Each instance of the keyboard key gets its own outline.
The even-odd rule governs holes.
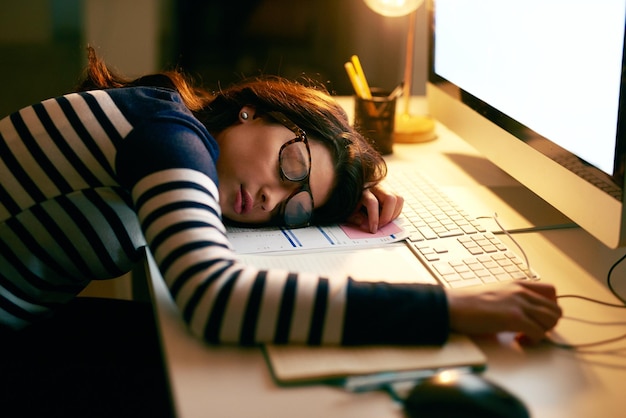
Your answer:
[[[463,280],[467,280],[476,278],[476,276],[473,272],[469,271],[465,272],[459,273],[461,277]]]
[[[424,237],[426,240],[434,239],[438,238],[437,234],[429,227],[425,226],[426,227],[419,227],[418,230]]]
[[[461,227],[461,228],[465,234],[473,234],[478,232],[478,231],[473,225],[469,224],[463,224],[459,226]]]
[[[455,272],[454,268],[448,263],[435,263],[431,265],[436,269],[438,273],[444,276],[447,275],[454,274]]]
[[[527,278],[527,274],[525,272],[519,271],[517,272],[511,273],[512,278],[515,280],[520,280],[525,279]]]
[[[464,234],[463,230],[459,228],[455,228],[441,233],[440,232],[439,237],[443,238],[448,237],[454,237],[459,236]]]
[[[481,246],[481,248],[484,252],[489,253],[494,253],[498,251],[498,250],[495,246],[488,244],[490,245],[487,245]]]
[[[487,284],[492,283],[497,283],[498,281],[498,279],[497,278],[493,276],[488,274],[488,275],[480,277],[483,283]]]

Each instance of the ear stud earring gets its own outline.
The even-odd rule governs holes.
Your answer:
[[[243,111],[240,113],[240,117],[244,120],[247,120],[249,116],[247,112]]]

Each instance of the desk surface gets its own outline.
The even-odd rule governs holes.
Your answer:
[[[383,392],[353,394],[338,388],[321,385],[284,388],[276,385],[272,379],[261,351],[255,348],[217,347],[208,346],[188,333],[152,259],[148,257],[148,270],[174,402],[180,417],[234,417],[253,416],[290,417],[403,417],[402,410]],[[576,351],[570,351],[547,345],[520,347],[508,333],[492,338],[474,339],[488,357],[486,376],[514,393],[528,405],[534,418],[618,417],[626,410],[626,340]],[[496,212],[508,228],[522,227],[546,221],[558,220],[560,215],[542,207],[542,203],[527,197],[528,192],[444,127],[438,126],[438,139],[432,142],[412,145],[396,144],[392,155],[387,158],[392,171],[395,164],[418,164],[456,200],[469,203],[471,210]],[[543,280],[557,285],[559,295],[571,294],[587,296],[615,303],[619,302],[606,288],[606,276],[610,267],[625,251],[608,249],[580,229],[567,229],[515,235]],[[626,311],[570,298],[560,301],[565,314],[555,330],[555,336],[575,345],[603,340],[623,335],[626,323]],[[626,294],[625,267],[621,266],[614,273],[620,283],[615,283],[622,294]],[[530,205],[509,205],[521,193]]]

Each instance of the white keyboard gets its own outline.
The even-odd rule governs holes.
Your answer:
[[[399,219],[402,225],[410,234],[408,241],[412,250],[440,282],[446,287],[460,287],[504,281],[531,279],[537,280],[539,276],[533,271],[529,272],[524,259],[511,250],[496,236],[490,232],[473,216],[468,213],[452,200],[435,184],[417,171],[403,169],[389,172],[385,185],[404,197],[405,201],[403,212]]]

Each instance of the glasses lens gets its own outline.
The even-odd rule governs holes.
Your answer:
[[[293,227],[307,225],[311,218],[313,209],[313,204],[311,196],[308,191],[300,191],[289,199],[285,205],[284,216],[285,225],[289,227]]]
[[[300,181],[307,177],[310,170],[310,163],[307,148],[305,142],[296,142],[291,144],[290,144],[283,149],[280,156],[280,166],[284,176],[291,181]]]

